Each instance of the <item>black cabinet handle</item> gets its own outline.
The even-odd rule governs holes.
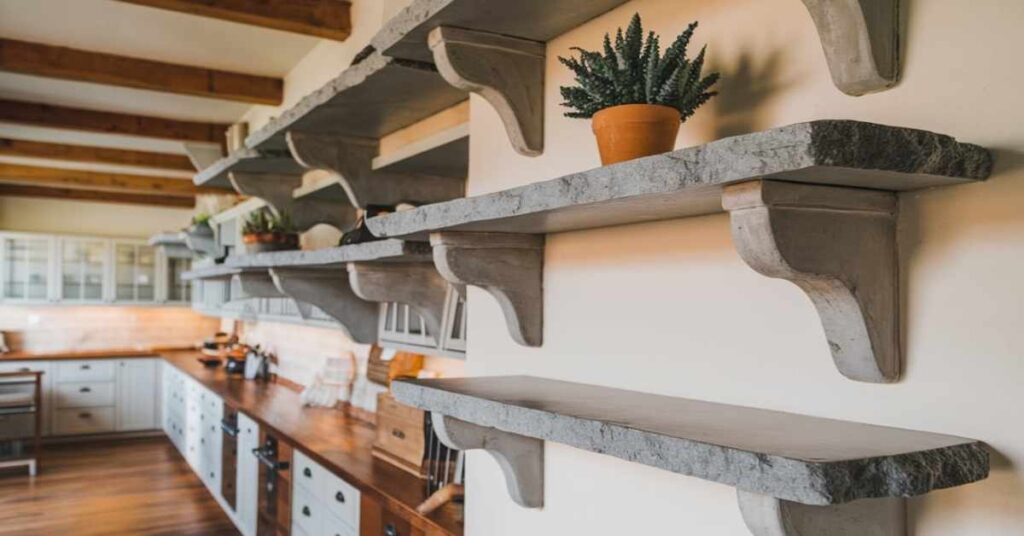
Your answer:
[[[311,512],[308,506],[303,506],[302,510],[302,514],[307,517],[309,517],[311,516]]]
[[[405,439],[406,436],[404,432],[399,429],[393,429],[392,431],[392,435],[397,438],[400,439]]]
[[[312,472],[310,468],[309,467],[305,467],[303,471],[303,475],[308,478],[311,478],[312,476]]]
[[[79,418],[86,419],[91,418],[92,416],[92,414],[88,412],[83,412],[78,414]]]
[[[81,370],[91,370],[91,366],[87,364],[81,365]]]
[[[344,503],[346,500],[345,496],[342,491],[338,491],[335,496],[336,501],[341,502],[339,503]]]
[[[399,536],[396,528],[394,524],[388,523],[385,528],[384,531],[385,536]]]
[[[80,393],[87,393],[91,392],[91,388],[87,387],[83,387],[81,388],[80,389]]]

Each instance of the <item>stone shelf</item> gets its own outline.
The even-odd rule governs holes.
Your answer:
[[[228,266],[224,264],[215,264],[207,266],[200,267],[181,273],[181,279],[187,281],[199,281],[229,280],[234,276],[243,272],[238,268]]]
[[[291,156],[287,151],[258,151],[250,149],[241,149],[219,160],[196,174],[193,180],[196,185],[212,186],[224,188],[232,188],[233,186],[228,175],[232,172],[268,174],[301,174],[304,170]]]
[[[154,247],[161,248],[168,257],[177,258],[182,258],[191,257],[193,252],[189,246],[188,235],[182,231],[177,232],[168,232],[158,233],[150,237],[148,244]]]
[[[283,151],[288,150],[287,131],[297,131],[308,135],[317,134],[376,139],[410,125],[466,100],[466,93],[450,86],[443,80],[432,65],[389,58],[375,53],[359,63],[350,67],[322,88],[307,96],[246,139],[246,147],[262,151],[272,150]]]
[[[397,381],[391,387],[398,401],[433,413],[438,436],[454,449],[486,449],[500,460],[512,497],[525,507],[543,506],[543,441],[549,441],[735,487],[744,518],[754,534],[818,534],[876,536],[906,534],[903,499],[985,479],[989,472],[989,453],[980,441],[951,436],[821,418],[523,376]]]
[[[228,257],[223,264],[229,268],[244,269],[267,269],[284,267],[293,268],[326,269],[345,269],[349,262],[429,262],[431,258],[431,249],[428,244],[421,242],[411,242],[392,239],[313,250],[301,250],[270,252]]]
[[[480,286],[496,297],[501,305],[511,334],[518,343],[534,346],[542,345],[543,323],[542,283],[544,235],[553,233],[729,212],[736,247],[745,261],[763,275],[791,280],[807,293],[818,310],[837,369],[852,379],[873,382],[895,382],[900,376],[898,258],[895,232],[898,215],[896,192],[979,181],[988,177],[993,162],[986,149],[931,132],[842,120],[822,120],[718,140],[708,144],[565,176],[495,193],[434,204],[369,219],[367,225],[376,236],[432,240],[437,270],[452,283]]]
[[[429,175],[454,178],[464,180],[468,175],[469,147],[469,124],[461,124],[438,133],[403,147],[391,154],[374,158],[372,165],[373,170],[400,173],[424,173]]]

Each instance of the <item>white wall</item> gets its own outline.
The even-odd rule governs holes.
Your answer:
[[[0,197],[0,231],[13,231],[146,238],[158,232],[178,230],[188,225],[192,214],[192,209],[63,200],[15,197]]]
[[[533,350],[512,343],[494,299],[475,288],[469,291],[469,374],[473,375],[520,373],[770,409],[960,435],[985,440],[993,449],[993,474],[987,481],[911,500],[911,534],[921,536],[1024,535],[1024,427],[1020,426],[1024,364],[1019,338],[1024,320],[1024,170],[1024,108],[1021,104],[1024,3],[1001,1],[903,0],[907,21],[903,81],[891,91],[860,98],[845,97],[831,83],[815,30],[802,3],[796,0],[636,0],[549,43],[546,94],[546,150],[538,159],[514,154],[494,111],[478,97],[472,100],[470,192],[477,195],[597,166],[598,160],[588,121],[563,119],[557,90],[570,76],[555,60],[572,46],[598,47],[602,33],[625,25],[635,10],[666,39],[695,18],[702,22],[695,42],[709,42],[710,58],[723,73],[722,95],[682,128],[678,146],[698,144],[723,136],[819,118],[849,118],[939,131],[995,150],[997,170],[987,183],[903,195],[900,234],[905,322],[906,369],[902,381],[893,385],[856,384],[837,373],[812,304],[793,284],[756,275],[734,252],[725,215],[550,236],[546,250],[544,346]],[[731,488],[549,443],[546,447],[546,507],[539,511],[524,510],[509,499],[497,464],[484,453],[470,453],[467,489],[468,536],[675,534],[747,536]]]

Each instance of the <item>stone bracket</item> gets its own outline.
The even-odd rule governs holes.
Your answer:
[[[398,173],[372,170],[372,162],[379,152],[379,141],[370,139],[290,131],[286,135],[287,142],[293,157],[304,167],[328,171],[337,179],[354,207],[363,209],[371,205],[393,206],[399,203],[425,204],[445,201],[465,196],[465,183],[462,179],[421,174]]]
[[[472,285],[482,288],[496,298],[501,308],[511,335],[517,343],[527,346],[541,346],[543,338],[543,268],[545,235],[469,232],[441,232],[430,234],[434,263],[442,277],[451,283],[458,285]]]
[[[264,199],[275,213],[287,212],[296,228],[301,231],[305,231],[317,224],[327,224],[343,231],[349,230],[357,220],[358,216],[356,209],[346,204],[311,198],[293,198],[293,191],[302,184],[302,174],[247,173],[231,172],[228,177],[238,193]]]
[[[298,301],[314,305],[339,322],[352,341],[363,344],[372,344],[378,340],[379,305],[359,299],[350,288],[347,274],[342,270],[320,270],[273,268],[270,272],[276,286],[284,294]]]
[[[505,477],[508,491],[512,499],[518,504],[527,508],[542,508],[544,503],[544,444],[542,440],[511,433],[494,428],[481,426],[433,412],[431,418],[434,429],[441,441],[448,447],[460,450],[484,449],[497,460]]]
[[[544,117],[543,96],[545,76],[546,50],[545,43],[460,28],[440,26],[431,31],[427,40],[439,73],[452,86],[481,96],[494,107],[502,121],[515,151],[528,156],[542,155],[544,144]]]
[[[900,64],[899,41],[899,0],[803,0],[817,28],[834,84],[843,92],[854,96],[858,96],[890,88],[898,82]]]
[[[408,305],[423,318],[436,343],[440,341],[448,285],[431,263],[348,263],[349,280],[352,289],[357,296],[367,301],[380,303],[397,302]]]
[[[818,506],[798,503],[744,491],[738,489],[738,502],[743,519],[753,536],[907,536],[906,500],[902,498],[865,499],[843,504]]]
[[[244,296],[251,298],[274,298],[287,297],[276,286],[268,271],[244,271],[232,276],[239,281],[239,285]]]
[[[792,281],[809,296],[818,311],[836,365],[842,374],[854,380],[880,383],[897,381],[901,373],[898,268],[896,233],[899,206],[894,192],[758,180],[728,186],[723,190],[722,205],[730,214],[733,240],[743,260],[762,275]]]

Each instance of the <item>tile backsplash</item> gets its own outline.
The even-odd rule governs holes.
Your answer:
[[[0,305],[0,331],[4,332],[7,344],[12,351],[49,352],[194,345],[216,332],[219,326],[219,320],[200,315],[187,308],[180,307],[106,306],[24,306]]]

